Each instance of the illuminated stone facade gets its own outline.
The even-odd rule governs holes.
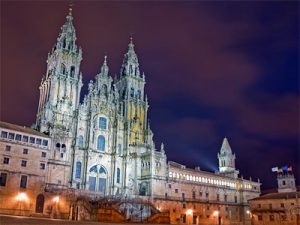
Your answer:
[[[45,170],[41,171],[30,163],[30,168],[40,182],[40,186],[35,187],[36,196],[45,190],[71,190],[88,195],[109,196],[124,198],[138,197],[150,200],[160,211],[170,211],[170,218],[172,223],[212,223],[217,220],[232,224],[241,224],[248,220],[246,213],[247,207],[247,200],[258,196],[260,192],[260,183],[247,180],[238,177],[238,171],[235,167],[235,157],[226,138],[224,140],[218,157],[219,161],[219,171],[214,173],[202,171],[198,168],[194,169],[189,169],[182,165],[172,162],[168,163],[163,143],[160,149],[156,149],[147,115],[149,107],[147,97],[144,91],[145,81],[145,75],[140,71],[139,64],[132,40],[130,42],[122,63],[119,76],[113,80],[109,74],[106,56],[99,72],[88,85],[88,92],[80,103],[80,94],[82,86],[82,74],[80,70],[80,63],[82,59],[82,50],[76,44],[76,35],[71,12],[62,28],[56,43],[48,55],[46,72],[42,79],[40,87],[40,97],[36,123],[33,130],[28,128],[25,132],[35,132],[48,141],[47,147],[39,146],[35,157],[36,161],[42,151],[47,150],[46,165]],[[1,155],[5,156],[5,143],[10,139],[1,139]],[[21,153],[19,149],[16,155],[9,156],[16,161]],[[1,164],[0,171],[11,171],[12,168],[6,170],[6,165]],[[17,141],[20,150],[27,144]],[[61,191],[62,196],[68,191]],[[21,168],[19,173],[25,173]]]

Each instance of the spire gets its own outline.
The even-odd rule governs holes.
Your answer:
[[[57,40],[56,47],[56,49],[64,49],[72,51],[76,51],[77,49],[77,47],[75,43],[76,39],[76,32],[73,23],[72,8],[73,4],[71,3],[70,2],[69,8],[69,12],[67,16],[66,15],[66,20],[64,24],[61,28],[61,31]]]
[[[108,74],[109,69],[107,65],[107,57],[105,54],[104,59],[104,61],[102,66],[101,69],[101,75],[107,76]]]
[[[232,153],[232,151],[228,141],[226,137],[223,139],[223,142],[221,148],[221,153]]]
[[[138,59],[136,54],[134,48],[133,38],[131,36],[128,46],[128,50],[126,54],[124,56],[122,67],[120,72],[122,76],[123,75],[139,76],[140,78],[140,73]]]

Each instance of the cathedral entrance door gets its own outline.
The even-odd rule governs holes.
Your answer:
[[[44,205],[44,196],[41,194],[39,194],[36,199],[36,213],[43,213]]]
[[[103,193],[104,194],[105,194],[106,186],[106,179],[104,178],[99,178],[99,192]]]

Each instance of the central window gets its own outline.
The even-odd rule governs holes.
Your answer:
[[[105,151],[105,137],[102,135],[100,135],[98,136],[97,149],[101,151]]]
[[[99,120],[99,128],[102,129],[107,129],[107,119],[103,117],[100,117]]]

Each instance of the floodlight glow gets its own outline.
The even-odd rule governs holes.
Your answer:
[[[53,198],[53,202],[58,203],[60,199],[59,196],[57,196]]]
[[[19,193],[17,197],[16,198],[17,201],[27,201],[28,199],[27,195],[24,193]]]
[[[219,211],[217,210],[216,209],[213,213],[213,216],[218,216],[219,215]]]
[[[187,215],[192,215],[193,214],[193,210],[192,209],[188,209],[186,212]]]

